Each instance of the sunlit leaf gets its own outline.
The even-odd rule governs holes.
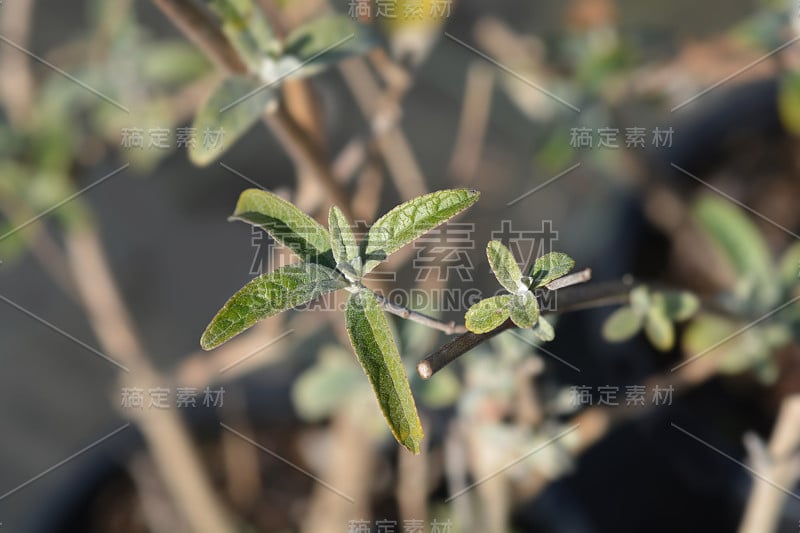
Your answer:
[[[521,284],[522,273],[513,256],[510,250],[499,241],[491,241],[487,247],[487,255],[490,266],[497,279],[504,288],[513,294],[523,289],[528,289]]]
[[[264,87],[262,82],[254,78],[235,76],[226,79],[213,91],[196,116],[193,125],[197,137],[189,147],[189,159],[198,166],[206,166],[215,161],[231,147],[262,117],[269,103],[277,97],[274,87]]]
[[[539,317],[539,312],[537,300],[533,293],[529,291],[525,291],[511,295],[509,310],[511,320],[520,328],[531,328],[535,324]]]
[[[486,333],[495,329],[501,325],[509,318],[510,314],[509,307],[512,296],[507,294],[485,299],[470,307],[465,316],[465,324],[469,331],[477,334]]]
[[[306,261],[322,264],[334,268],[335,264],[330,247],[330,236],[328,231],[313,219],[288,202],[270,192],[258,189],[248,189],[241,194],[234,213],[231,219],[240,220],[264,229],[278,242],[290,248],[297,256]]]
[[[642,328],[643,318],[640,314],[634,311],[631,307],[626,306],[617,310],[608,317],[603,326],[602,333],[604,338],[610,342],[623,342],[628,340],[635,336]]]
[[[352,295],[348,301],[346,311],[346,324],[351,342],[362,366],[371,383],[381,409],[395,438],[414,454],[418,454],[423,436],[422,429],[406,373],[401,360],[388,323],[383,311],[374,294],[367,289]]]
[[[422,196],[398,206],[382,217],[371,227],[363,243],[364,257],[365,261],[364,272],[368,273],[393,253],[464,210],[475,203],[480,196],[478,192],[466,189],[439,191]]]
[[[536,260],[530,271],[530,275],[533,279],[532,287],[535,288],[541,287],[569,273],[575,267],[575,261],[565,253],[553,252],[544,255]]]
[[[284,44],[283,54],[297,59],[303,66],[297,75],[306,76],[315,74],[327,67],[349,57],[364,54],[377,45],[378,41],[369,28],[349,17],[340,15],[318,17],[293,31],[287,38]]]
[[[202,349],[209,350],[220,345],[249,328],[260,320],[308,302],[322,295],[347,286],[342,277],[334,271],[324,266],[310,263],[300,263],[287,266],[261,276],[251,281],[229,299],[207,327],[201,339]]]

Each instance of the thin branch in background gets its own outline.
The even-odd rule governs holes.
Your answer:
[[[91,325],[104,350],[130,367],[133,372],[123,375],[120,381],[124,386],[149,388],[161,386],[165,381],[150,363],[117,287],[104,253],[99,235],[91,228],[70,231],[66,236],[67,257],[71,272]],[[187,429],[176,411],[153,409],[134,414],[133,419],[141,430],[154,461],[177,506],[194,531],[217,531],[221,533],[231,533],[236,530],[225,509],[216,497]]]
[[[483,154],[485,138],[489,121],[495,77],[494,70],[482,62],[474,62],[468,69],[461,117],[455,145],[449,166],[448,172],[458,183],[469,184],[473,182]]]
[[[35,93],[35,83],[31,68],[29,56],[14,49],[9,46],[2,46],[0,50],[0,90],[2,94],[3,106],[13,126],[18,129],[22,130],[28,127],[33,114],[33,100]],[[0,34],[21,47],[27,48],[30,32],[32,15],[34,4],[33,0],[15,0],[4,4],[0,18]]]

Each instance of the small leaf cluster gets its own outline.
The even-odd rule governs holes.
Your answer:
[[[363,25],[344,15],[326,15],[315,19],[295,29],[283,40],[278,39],[261,11],[249,0],[212,0],[209,5],[221,19],[222,30],[247,66],[248,74],[228,77],[211,93],[196,116],[193,127],[199,132],[211,131],[224,132],[224,138],[214,142],[192,144],[189,148],[189,158],[197,166],[205,166],[216,160],[254,125],[266,110],[277,103],[281,83],[286,79],[312,77],[344,58],[365,53],[378,44],[377,38]]]
[[[345,288],[351,293],[345,309],[346,326],[353,349],[371,384],[381,409],[396,440],[414,453],[419,453],[423,433],[407,376],[388,322],[377,296],[361,282],[362,278],[393,253],[474,204],[480,196],[477,192],[465,189],[441,191],[422,196],[398,206],[379,219],[369,230],[362,243],[358,243],[344,214],[335,205],[329,212],[329,229],[325,228],[290,203],[267,191],[252,189],[242,193],[232,218],[263,228],[277,241],[289,247],[301,261],[255,278],[232,296],[207,327],[201,339],[201,346],[207,350],[217,347],[265,318],[306,303],[320,296]]]
[[[510,250],[499,241],[491,241],[487,247],[487,255],[490,267],[498,281],[509,293],[485,299],[472,306],[465,315],[466,326],[471,332],[479,334],[489,332],[499,327],[510,318],[517,327],[525,329],[535,327],[534,331],[541,340],[550,341],[554,338],[553,328],[545,318],[540,316],[538,302],[534,291],[543,287],[569,273],[575,266],[575,261],[565,254],[554,252],[538,258],[524,277]]]
[[[699,301],[695,295],[684,291],[651,291],[647,286],[638,286],[630,292],[630,304],[617,310],[609,316],[603,327],[603,336],[610,342],[623,342],[629,340],[643,330],[653,346],[663,352],[671,350],[675,344],[675,323],[686,321],[694,315],[699,308]]]

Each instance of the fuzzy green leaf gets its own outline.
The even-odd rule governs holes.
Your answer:
[[[540,340],[544,342],[552,342],[555,338],[555,331],[553,327],[549,322],[544,316],[540,316],[533,330],[534,335]]]
[[[565,253],[552,252],[544,255],[536,260],[530,271],[530,275],[533,280],[532,287],[535,288],[541,287],[569,273],[575,267],[575,261]]]
[[[521,283],[522,273],[513,256],[510,250],[499,241],[491,241],[487,246],[487,255],[490,266],[496,278],[505,289],[512,293],[528,289]]]
[[[696,313],[700,306],[700,300],[693,294],[686,291],[677,291],[671,290],[657,293],[653,295],[653,305],[657,305],[662,307],[667,317],[676,322],[682,322],[689,319]]]
[[[207,327],[201,339],[202,349],[209,350],[215,348],[254,325],[258,321],[308,302],[322,295],[348,286],[342,277],[334,271],[324,266],[310,263],[299,263],[284,267],[254,279],[232,296]]]
[[[630,307],[626,306],[619,309],[610,315],[603,325],[602,332],[603,336],[607,341],[615,343],[627,341],[633,337],[641,330],[643,323],[643,319],[642,315],[636,312]]]
[[[378,44],[376,37],[370,32],[369,28],[347,16],[338,15],[317,18],[293,31],[286,39],[283,54],[297,59],[304,66],[294,75],[299,76],[308,76],[313,75],[342,60],[355,55],[363,55]]]
[[[359,248],[349,222],[338,207],[332,205],[329,215],[329,223],[330,241],[332,253],[337,265],[349,264],[353,261],[359,258]]]
[[[477,334],[486,333],[495,329],[501,325],[509,318],[510,314],[509,308],[511,299],[511,295],[506,294],[482,300],[469,308],[465,316],[465,324],[468,330]]]
[[[261,118],[267,106],[277,96],[273,88],[262,88],[263,84],[256,79],[237,76],[233,76],[226,79],[212,92],[197,114],[192,127],[197,133],[199,138],[189,145],[189,158],[195,165],[206,166],[214,162],[221,156]]]
[[[351,296],[347,303],[346,314],[346,324],[350,339],[359,361],[370,381],[382,411],[395,438],[414,454],[420,453],[420,446],[423,436],[423,432],[407,376],[387,320],[381,307],[374,294],[370,291],[365,289]]]
[[[264,55],[274,56],[280,52],[281,45],[260,9],[250,0],[209,0],[209,6],[221,19],[223,32],[242,58],[252,67],[256,66],[260,58]]]
[[[532,328],[539,318],[539,310],[537,300],[533,293],[529,291],[525,291],[511,295],[510,308],[509,306],[511,320],[520,328]]]
[[[465,189],[439,191],[422,196],[397,206],[377,221],[370,229],[363,243],[363,256],[365,261],[364,272],[368,273],[393,253],[426,233],[437,226],[445,222],[472,205],[479,199],[480,194],[476,191]]]
[[[709,236],[715,246],[729,262],[740,277],[750,279],[755,283],[753,296],[758,299],[760,304],[769,305],[776,301],[778,288],[774,281],[773,267],[769,248],[759,230],[743,211],[725,199],[714,196],[704,196],[695,204],[694,213],[696,219]]]
[[[258,189],[248,189],[240,195],[232,220],[240,220],[264,229],[277,241],[288,247],[299,257],[305,261],[322,264],[332,268],[336,266],[330,247],[330,236],[327,230],[292,204],[269,192]]]
[[[652,306],[648,311],[646,316],[644,325],[646,334],[652,345],[660,351],[665,352],[671,350],[675,343],[675,329],[673,324],[662,308],[658,306]]]

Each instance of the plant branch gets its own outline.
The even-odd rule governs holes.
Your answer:
[[[432,317],[393,303],[384,298],[381,294],[374,293],[384,311],[388,312],[401,318],[413,321],[435,330],[441,331],[448,335],[468,333],[468,330],[462,325],[458,325],[454,322],[444,322]]]
[[[330,196],[331,203],[338,204],[349,218],[352,218],[349,202],[333,176],[329,164],[321,154],[315,142],[282,105],[264,113],[264,121],[276,136],[292,159],[298,171],[305,170],[313,174]],[[204,51],[221,70],[228,74],[247,74],[247,68],[235,50],[222,32],[213,18],[189,0],[152,0],[162,11],[188,38]]]
[[[587,270],[565,277],[563,282],[559,284],[553,283],[549,286],[556,286],[556,290],[548,288],[548,292],[556,292],[558,314],[589,308],[626,303],[629,293],[633,286],[622,282],[600,283],[588,286],[560,286],[566,283],[573,284],[588,281],[591,272]],[[493,331],[482,334],[477,334],[470,332],[465,333],[445,344],[419,362],[416,369],[423,379],[429,379],[437,372],[469,351],[499,334],[517,327],[510,319]],[[548,293],[538,296],[540,307],[544,306],[550,298]]]

